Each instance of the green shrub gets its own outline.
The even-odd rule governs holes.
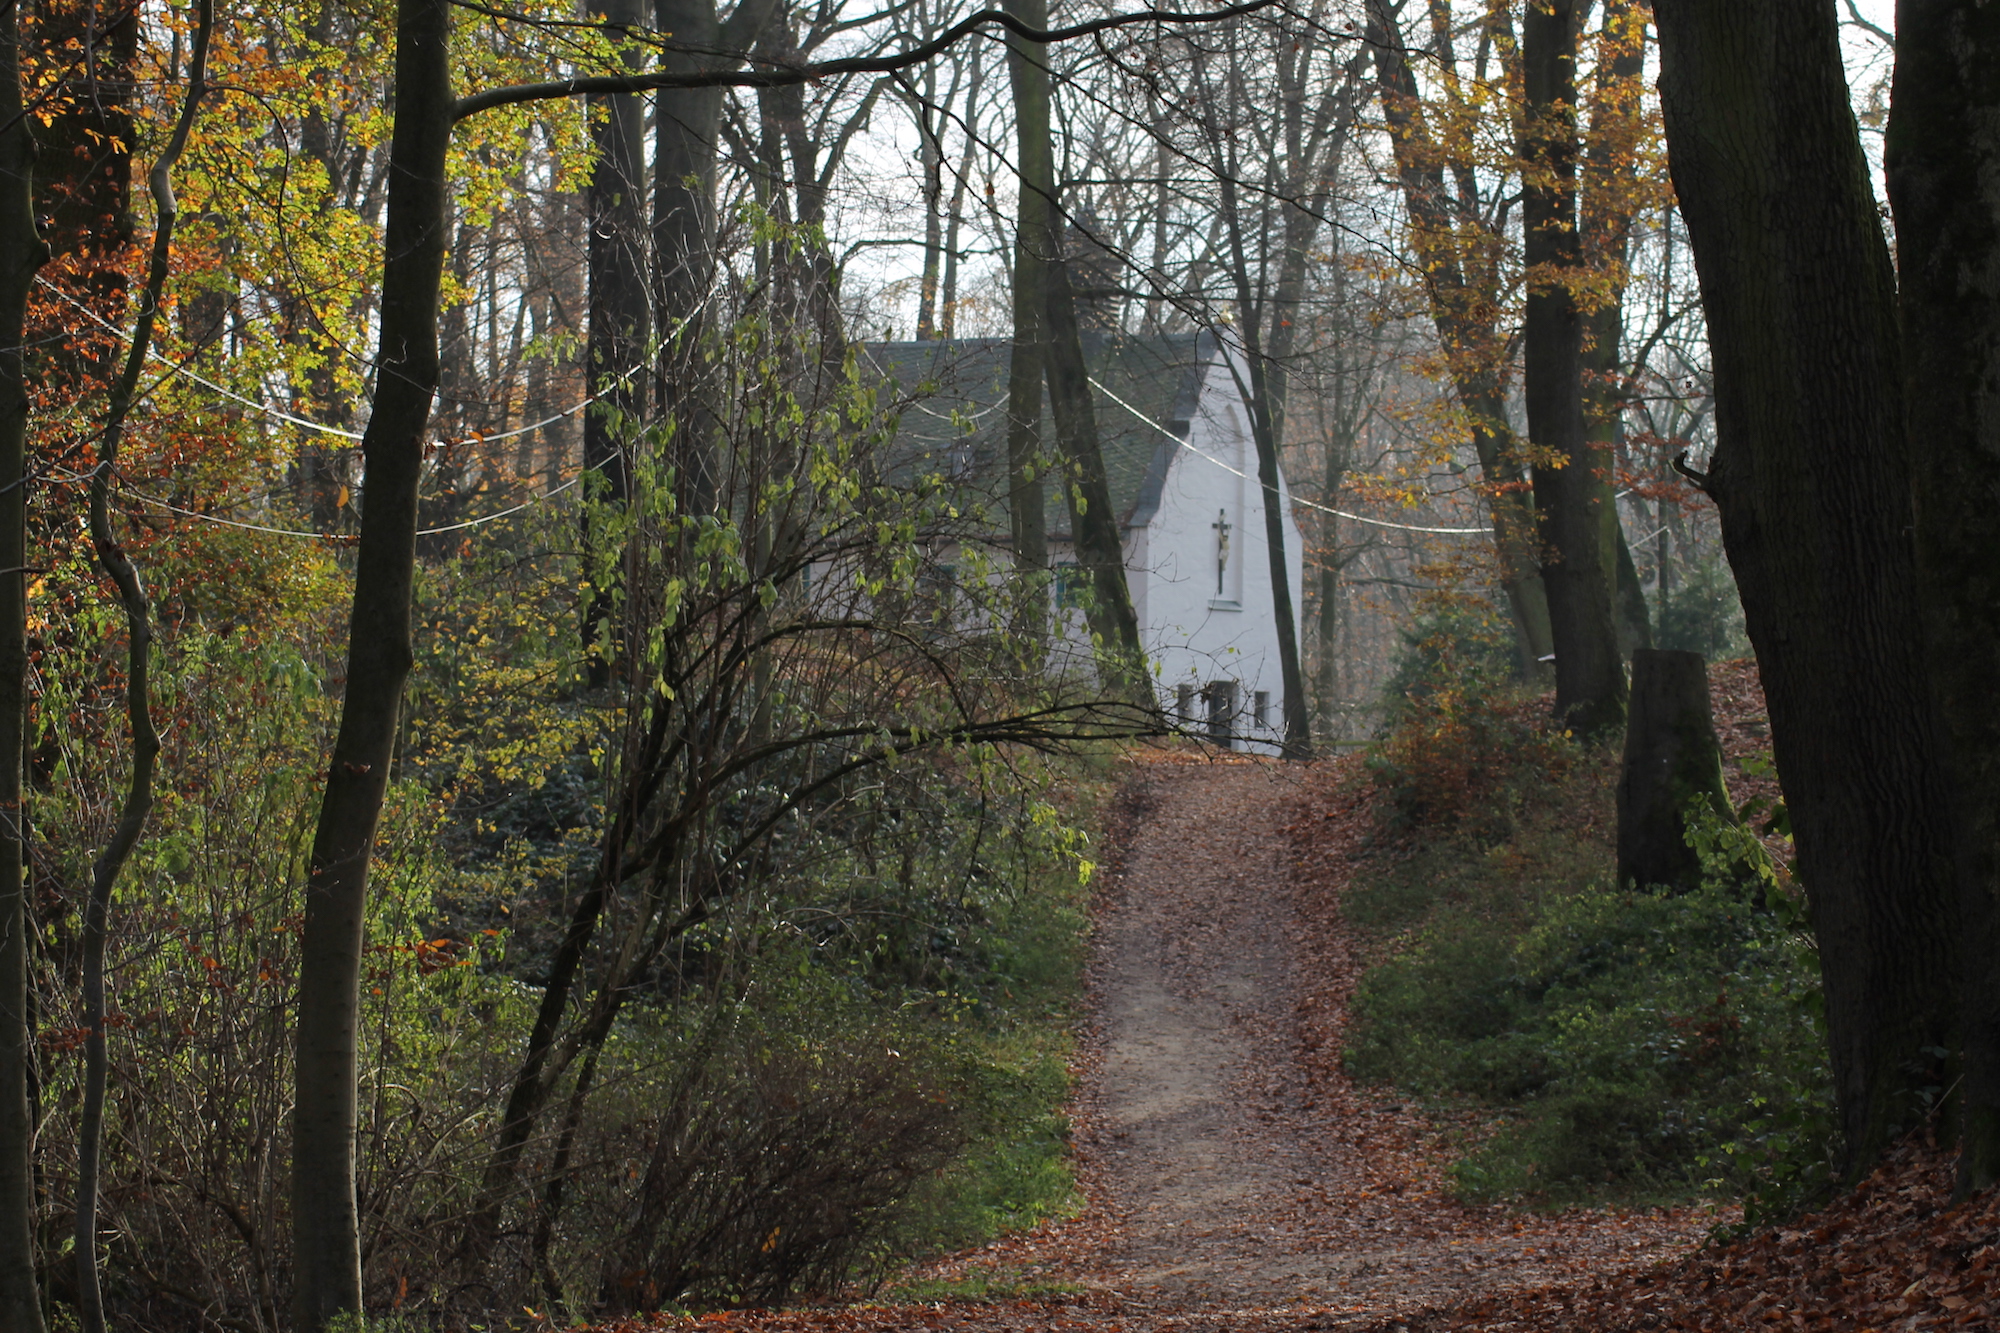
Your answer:
[[[1793,934],[1765,909],[1746,905],[1738,888],[1713,886],[1674,898],[1594,888],[1546,895],[1527,912],[1525,929],[1499,930],[1477,913],[1443,915],[1365,978],[1357,994],[1348,1066],[1361,1079],[1390,1081],[1422,1096],[1474,1099],[1507,1112],[1500,1129],[1455,1167],[1459,1188],[1473,1198],[1528,1197],[1556,1204],[1603,1197],[1679,1197],[1706,1189],[1751,1190],[1794,1148],[1774,1114],[1790,1109],[1808,1120],[1823,1115],[1829,1080],[1811,1002],[1817,991],[1816,968]]]
[[[1584,747],[1537,724],[1534,706],[1506,693],[1486,670],[1457,670],[1450,652],[1438,652],[1369,757],[1374,778],[1388,795],[1375,854],[1358,868],[1342,904],[1348,919],[1381,942],[1384,959],[1365,974],[1355,997],[1346,1060],[1357,1079],[1392,1083],[1419,1096],[1491,1109],[1495,1123],[1454,1168],[1458,1187],[1468,1198],[1522,1198],[1544,1203],[1680,1197],[1711,1190],[1749,1196],[1752,1211],[1780,1212],[1822,1177],[1830,1129],[1829,1076],[1818,1018],[1817,963],[1782,875],[1747,831],[1711,819],[1693,832],[1706,886],[1682,897],[1610,890],[1618,758],[1612,746]]]

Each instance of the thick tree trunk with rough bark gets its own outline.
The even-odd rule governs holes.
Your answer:
[[[2000,711],[1993,706],[2000,675],[2000,201],[1992,184],[2000,175],[2000,9],[1934,0],[1901,0],[1897,9],[1895,81],[1886,156],[1899,245],[1903,352],[1907,392],[1909,469],[1914,484],[1919,585],[1927,623],[1930,665],[1945,723],[1956,824],[1955,861],[1960,907],[1963,1070],[1959,1093],[1963,1136],[1961,1190],[1981,1189],[2000,1179]]]
[[[1958,917],[1948,862],[1949,805],[1918,617],[1893,274],[1855,129],[1831,5],[1824,0],[1657,0],[1662,99],[1676,188],[1697,263],[1713,357],[1718,445],[1703,487],[1715,501],[1759,666],[1822,964],[1832,1067],[1849,1174],[1865,1169],[1895,1130],[1920,1114],[1911,1092],[1940,1078],[1925,1051],[1955,1045],[1957,992],[1952,969]]]
[[[1688,805],[1703,800],[1719,818],[1733,822],[1735,817],[1724,785],[1719,744],[1715,735],[1705,659],[1694,652],[1640,649],[1633,654],[1629,716],[1617,793],[1617,878],[1619,885],[1691,891],[1700,885],[1701,865],[1686,838]]]
[[[299,1333],[319,1333],[337,1316],[361,1311],[361,1256],[355,1185],[357,1018],[368,875],[412,650],[411,610],[418,489],[425,431],[438,381],[438,300],[448,230],[447,153],[453,121],[449,58],[450,0],[402,0],[398,12],[393,132],[375,399],[362,447],[367,477],[350,623],[345,695],[309,866],[298,991],[296,1092],[293,1129],[294,1323]]]
[[[1575,70],[1579,14],[1572,0],[1528,4],[1522,22],[1521,46],[1525,89],[1523,223],[1525,259],[1529,274],[1524,327],[1523,376],[1529,433],[1535,447],[1534,494],[1543,525],[1541,577],[1547,596],[1555,660],[1557,719],[1583,736],[1601,736],[1619,725],[1625,712],[1625,680],[1618,648],[1603,536],[1606,456],[1589,438],[1583,412],[1583,320],[1570,284],[1580,265],[1576,181],[1578,147]]]
[[[37,1290],[33,1228],[35,1193],[33,1166],[34,1123],[29,1099],[29,1070],[33,1052],[28,991],[28,909],[23,860],[22,782],[27,695],[25,532],[26,435],[28,404],[23,350],[28,297],[36,273],[49,254],[37,231],[32,198],[33,147],[23,106],[19,6],[0,8],[0,570],[0,672],[0,1333],[41,1333],[43,1326]]]

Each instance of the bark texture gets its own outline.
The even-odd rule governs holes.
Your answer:
[[[1630,706],[1617,798],[1617,883],[1689,891],[1699,886],[1701,866],[1686,837],[1689,802],[1703,799],[1721,819],[1735,819],[1723,779],[1720,747],[1715,734],[1704,658],[1693,652],[1641,649],[1633,654]]]
[[[43,1326],[35,1272],[33,1143],[35,1128],[28,1095],[32,1050],[28,988],[28,903],[23,871],[23,749],[27,695],[25,564],[25,456],[28,407],[23,350],[28,292],[49,251],[37,232],[32,197],[34,150],[23,108],[19,6],[0,6],[0,571],[0,694],[0,1333],[41,1333]]]
[[[1907,378],[1909,469],[1914,488],[1919,575],[1933,675],[1948,737],[1960,911],[1963,1061],[1961,1189],[1981,1189],[2000,1179],[2000,714],[1993,701],[2000,674],[2000,388],[2000,9],[1934,0],[1901,0],[1897,9],[1897,59],[1887,149],[1888,181],[1899,241],[1903,361]]]
[[[361,1260],[355,1185],[357,1010],[368,874],[412,651],[410,617],[420,464],[439,373],[438,301],[448,228],[446,158],[453,120],[449,60],[450,0],[402,0],[398,10],[395,98],[375,400],[362,446],[367,477],[350,623],[345,697],[309,865],[299,979],[292,1194],[294,1237],[293,1324],[300,1333],[320,1333],[334,1317],[362,1309]]]
[[[1540,0],[1525,7],[1521,43],[1525,93],[1523,227],[1528,280],[1524,328],[1523,377],[1529,432],[1535,447],[1534,494],[1542,525],[1541,580],[1546,591],[1555,663],[1557,719],[1583,736],[1603,735],[1623,720],[1626,685],[1617,643],[1604,530],[1609,454],[1586,430],[1583,401],[1583,320],[1571,286],[1580,271],[1576,180],[1578,153],[1575,68],[1580,5],[1570,0]]]
[[[1768,700],[1772,733],[1820,951],[1835,1089],[1850,1174],[1872,1162],[1892,1131],[1918,1114],[1909,1093],[1940,1078],[1924,1052],[1954,1045],[1957,988],[1952,974],[1957,914],[1948,859],[1948,803],[1918,624],[1893,277],[1849,103],[1832,7],[1823,0],[1657,0],[1662,97],[1676,189],[1695,254],[1713,354],[1718,444],[1704,487],[1715,501]]]

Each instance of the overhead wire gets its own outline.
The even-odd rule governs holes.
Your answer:
[[[1360,523],[1398,530],[1434,534],[1457,535],[1490,535],[1490,528],[1426,526],[1398,523],[1340,510],[1293,495],[1289,498],[1293,504]],[[1205,452],[1162,423],[1154,420],[1114,393],[1093,377],[1088,382],[1112,401],[1144,424],[1158,431],[1189,451],[1235,476],[1262,484],[1260,480]]]
[[[237,393],[199,374],[150,347],[147,356],[170,371],[229,399],[300,428],[355,441],[364,439],[362,434],[310,420]],[[351,535],[257,524],[194,511],[124,487],[112,487],[116,493],[201,522],[268,534],[317,540],[351,540]],[[499,441],[536,431],[571,417],[629,381],[644,366],[635,366],[605,384],[601,390],[557,414],[510,430],[489,435],[479,434],[447,440],[446,444]],[[416,536],[432,536],[473,528],[522,511],[573,488],[580,478],[573,478],[526,501],[488,515],[448,525],[418,530]],[[35,280],[100,327],[122,337],[124,331],[38,274]],[[87,481],[90,473],[73,473],[60,477],[53,468],[48,475],[61,482]],[[677,324],[676,334],[696,317],[707,304],[706,299]]]
[[[231,400],[299,428],[354,441],[362,441],[363,434],[307,419],[240,394],[201,375],[155,349],[148,349],[149,359],[166,366],[170,373],[183,377]],[[491,434],[475,434],[444,440],[448,444],[498,441],[520,436],[550,426],[575,415],[617,388],[623,386],[640,367],[634,367],[606,384],[604,388],[562,411],[538,421],[505,431]],[[123,336],[122,330],[42,276],[37,274],[36,281],[107,331]]]

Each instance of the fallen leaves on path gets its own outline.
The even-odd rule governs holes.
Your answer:
[[[1547,1215],[1459,1203],[1445,1190],[1445,1166],[1480,1125],[1475,1115],[1431,1117],[1384,1089],[1355,1087],[1340,1066],[1341,1036],[1353,987],[1368,958],[1338,910],[1353,867],[1377,850],[1372,789],[1352,757],[1303,769],[1230,762],[1263,797],[1284,864],[1271,895],[1280,898],[1291,941],[1290,1010],[1237,1017],[1246,1044],[1288,1055],[1243,1088],[1254,1130],[1288,1154],[1309,1146],[1320,1167],[1299,1173],[1289,1198],[1232,1222],[1229,1245],[1264,1232],[1273,1253],[1339,1256],[1329,1278],[1282,1302],[1216,1285],[1167,1290],[1135,1282],[1121,1267],[1139,1220],[1121,1201],[1118,1160],[1104,1130],[1100,1040],[1087,1041],[1074,1115],[1084,1214],[929,1264],[918,1278],[987,1288],[988,1298],[711,1314],[614,1325],[606,1333],[728,1329],[752,1333],[852,1333],[930,1329],[1025,1333],[1208,1330],[1254,1333],[1361,1330],[1365,1333],[1623,1333],[1647,1330],[1797,1329],[1817,1333],[1957,1328],[1999,1330],[2000,1193],[1952,1209],[1947,1155],[1915,1142],[1900,1147],[1862,1188],[1816,1216],[1727,1245],[1700,1245],[1710,1228],[1734,1215],[1713,1209],[1583,1210]],[[1759,745],[1763,710],[1753,668],[1717,668],[1717,724],[1732,759]],[[1145,835],[1144,791],[1186,765],[1142,765],[1116,841]],[[1204,924],[1180,912],[1163,947],[1178,965],[1199,969]],[[1114,855],[1105,909],[1127,890]],[[1270,802],[1272,772],[1287,774],[1281,801]]]

